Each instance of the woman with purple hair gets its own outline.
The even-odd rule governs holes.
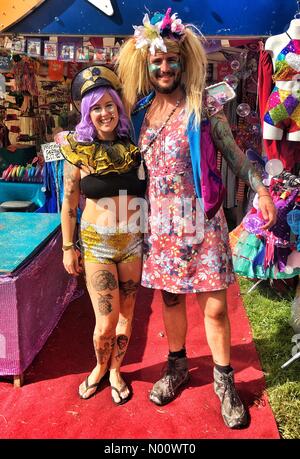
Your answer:
[[[86,283],[95,314],[95,326],[93,339],[97,362],[93,370],[79,386],[79,396],[86,400],[96,393],[105,374],[109,371],[113,402],[118,405],[127,402],[131,396],[131,390],[122,377],[120,369],[130,338],[136,293],[139,285],[141,272],[142,234],[137,206],[141,207],[145,190],[146,179],[139,179],[138,170],[142,164],[139,150],[130,139],[130,123],[119,95],[120,84],[115,72],[103,66],[91,66],[79,72],[72,81],[72,96],[74,104],[81,111],[81,119],[74,132],[64,133],[59,143],[61,151],[65,159],[64,172],[64,196],[61,214],[63,245],[63,262],[68,274],[78,276],[84,268]],[[77,218],[77,211],[81,192],[85,197],[85,206],[80,220],[79,235],[80,249],[83,262],[83,269],[75,247],[74,241]]]

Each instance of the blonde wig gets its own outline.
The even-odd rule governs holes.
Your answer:
[[[179,40],[172,40],[164,37],[164,41],[168,52],[179,53],[183,71],[181,79],[181,84],[185,92],[186,96],[187,120],[193,113],[195,116],[195,123],[199,124],[201,120],[202,104],[203,92],[205,87],[207,62],[206,55],[201,43],[201,37],[194,32],[190,28],[186,27],[184,36]],[[130,113],[138,98],[147,94],[153,89],[150,81],[148,69],[148,61],[149,51],[147,47],[137,49],[135,38],[131,37],[122,46],[118,56],[117,67],[117,71],[123,87],[123,99],[127,110]],[[163,51],[157,50],[161,53]]]

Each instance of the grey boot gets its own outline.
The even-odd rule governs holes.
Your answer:
[[[221,411],[225,425],[230,428],[239,428],[245,426],[248,422],[248,418],[247,413],[244,407],[242,402],[239,397],[235,387],[234,380],[234,374],[233,370],[228,374],[223,373],[218,371],[216,367],[214,369],[214,390],[216,394],[219,398],[221,402]]]
[[[172,401],[178,394],[182,386],[187,383],[189,379],[188,362],[186,357],[182,358],[177,358],[169,357],[168,359],[167,368],[162,379],[161,379],[155,383],[150,393],[149,397],[152,402],[158,405],[163,405],[168,403]]]

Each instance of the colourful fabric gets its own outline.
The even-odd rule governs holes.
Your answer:
[[[288,81],[292,80],[295,75],[299,74],[300,70],[300,40],[295,39],[291,39],[289,43],[283,48],[276,58],[275,63],[275,71],[273,77],[273,82],[280,81]]]
[[[295,168],[297,161],[299,162],[299,158],[300,142],[294,141],[289,141],[284,137],[279,141],[275,140],[263,139],[264,149],[268,159],[280,159],[282,162],[285,170],[292,172]],[[262,49],[260,53],[260,57],[258,71],[258,92],[261,124],[263,124],[268,98],[272,91],[273,87],[272,75],[273,71],[273,66],[271,57],[269,53]]]
[[[225,189],[223,185],[221,175],[218,169],[217,162],[217,153],[211,135],[211,126],[209,120],[204,120],[201,124],[201,129],[198,130],[200,139],[201,148],[199,149],[197,141],[198,134],[194,140],[195,130],[191,128],[188,130],[188,134],[190,153],[194,178],[194,183],[201,183],[201,195],[203,202],[204,210],[207,218],[211,218],[215,215],[222,205],[225,194]],[[195,171],[194,163],[197,158],[200,158],[200,172],[199,176],[200,180],[195,179],[194,171]],[[199,197],[199,192],[195,194]]]
[[[268,100],[266,107],[266,111],[264,117],[264,121],[269,124],[278,128],[282,129],[287,128],[288,132],[294,132],[300,130],[300,90],[291,92],[292,91],[282,90],[275,86]]]
[[[297,237],[296,241],[297,245],[297,249],[299,253],[300,251],[300,208],[296,208],[292,210],[287,214],[287,222],[293,232]]]
[[[56,327],[61,316],[70,302],[83,293],[77,290],[77,278],[68,274],[64,268],[62,261],[62,240],[60,231],[48,239],[44,239],[45,245],[39,247],[31,258],[11,275],[0,275],[0,302],[1,306],[0,313],[1,346],[0,375],[20,375],[26,370],[43,346]],[[18,239],[14,238],[14,244],[26,245],[27,241],[22,233],[22,224],[18,223],[20,234]],[[32,221],[32,233],[36,232],[36,226]],[[29,215],[34,218],[34,213]],[[2,248],[1,253],[5,253]]]
[[[236,274],[250,278],[269,279],[284,279],[293,277],[300,274],[300,266],[290,266],[287,261],[287,265],[291,268],[294,268],[292,272],[279,271],[276,261],[276,250],[273,259],[269,266],[264,266],[263,260],[264,260],[266,249],[266,245],[263,239],[258,238],[255,234],[244,231],[241,236],[238,242],[233,249],[233,261],[234,271]]]
[[[57,160],[59,161],[45,162],[44,169],[44,181],[43,185],[45,189],[46,202],[42,207],[37,210],[37,212],[47,212],[52,213],[59,212],[61,208],[64,192],[63,182],[63,178],[64,160]]]
[[[275,224],[267,230],[262,229],[264,222],[260,211],[254,208],[249,211],[243,219],[242,224],[243,231],[234,230],[230,236],[232,243],[234,271],[238,274],[253,278],[274,278],[276,279],[293,277],[300,273],[300,269],[299,256],[294,255],[299,252],[297,252],[294,241],[298,231],[300,231],[299,223],[300,219],[300,212],[294,209],[300,189],[296,188],[285,188],[281,181],[276,179],[272,179],[269,188],[273,201],[277,210],[277,220]],[[295,233],[291,236],[291,229]]]
[[[142,278],[142,285],[149,288],[160,289],[175,293],[182,293],[218,290],[227,288],[229,284],[234,282],[227,226],[223,211],[219,210],[215,216],[209,220],[205,218],[198,203],[193,178],[193,174],[188,141],[183,123],[184,109],[172,120],[155,140],[145,154],[145,160],[149,175],[148,188],[147,192],[150,204],[149,225],[149,231],[145,236],[144,264]],[[140,137],[140,145],[141,151],[148,146],[154,130],[143,125]],[[184,208],[189,210],[185,218],[183,212]]]
[[[256,213],[252,211],[245,216],[243,220],[243,227],[249,232],[263,238],[265,241],[265,255],[263,261],[264,267],[268,267],[276,263],[280,272],[285,271],[288,256],[291,252],[294,245],[290,243],[290,228],[287,222],[287,214],[293,207],[299,191],[296,189],[283,198],[283,193],[284,189],[275,181],[273,181],[269,190],[273,198],[274,203],[277,210],[277,222],[268,230],[262,230],[261,227],[264,223],[260,212]]]
[[[235,246],[238,242],[242,236],[242,234],[245,230],[242,221],[240,224],[229,233],[229,237],[230,245],[231,249],[233,250]]]

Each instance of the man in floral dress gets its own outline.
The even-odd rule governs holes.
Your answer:
[[[121,48],[118,60],[118,72],[123,85],[124,99],[129,111],[135,106],[132,117],[141,150],[148,173],[149,231],[145,236],[145,250],[142,283],[145,287],[161,290],[163,299],[163,317],[169,345],[169,353],[166,371],[161,379],[155,383],[150,393],[150,400],[157,405],[163,405],[172,401],[189,379],[188,363],[185,346],[187,329],[187,321],[185,299],[187,293],[194,292],[204,315],[206,335],[214,360],[214,389],[221,402],[221,411],[225,424],[232,429],[247,425],[247,412],[237,393],[234,382],[234,373],[230,363],[230,326],[227,311],[226,290],[234,280],[227,225],[222,208],[224,190],[216,163],[216,149],[220,150],[234,172],[249,184],[258,193],[260,208],[267,229],[275,223],[276,213],[273,202],[261,179],[235,143],[228,123],[222,110],[215,112],[210,118],[203,102],[206,72],[206,58],[199,37],[191,27],[185,26],[169,8],[165,15],[156,12],[151,19],[145,14],[142,26],[134,26],[135,34]],[[137,96],[146,95],[136,104]]]

